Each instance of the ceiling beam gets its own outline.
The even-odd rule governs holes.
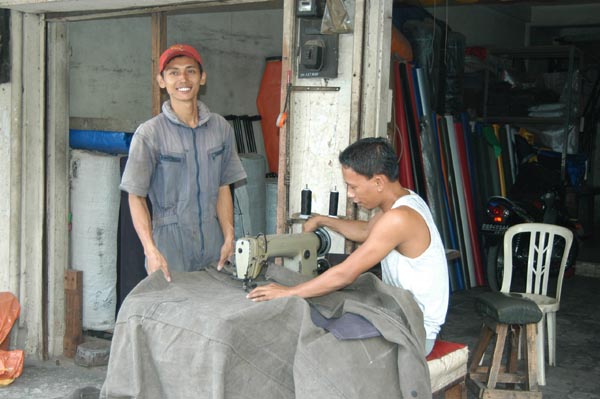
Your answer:
[[[246,10],[253,9],[263,9],[282,8],[283,0],[180,0],[176,2],[164,0],[29,0],[0,0],[0,7],[28,13],[46,14],[46,20],[63,21],[70,21],[113,18],[160,12],[176,13],[193,11],[195,10],[216,12],[225,10],[234,12],[237,8]]]

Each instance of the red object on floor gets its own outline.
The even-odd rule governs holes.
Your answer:
[[[21,375],[23,369],[24,359],[24,350],[18,350],[8,351],[10,332],[14,324],[20,313],[20,305],[16,297],[11,292],[0,292],[0,386],[8,385]]]

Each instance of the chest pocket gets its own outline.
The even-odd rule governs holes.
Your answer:
[[[209,177],[208,181],[212,182],[211,186],[211,190],[217,192],[220,185],[222,166],[224,161],[223,158],[225,153],[226,147],[225,145],[221,145],[212,148],[208,151],[209,171],[208,169]]]
[[[159,160],[156,170],[156,192],[158,204],[165,209],[176,205],[180,198],[185,198],[188,189],[185,177],[187,169],[186,158],[185,153],[160,153]]]

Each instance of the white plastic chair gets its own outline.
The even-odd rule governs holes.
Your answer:
[[[504,234],[504,271],[501,292],[508,293],[517,293],[521,296],[531,299],[538,305],[544,315],[538,324],[537,345],[539,380],[539,385],[545,385],[544,323],[547,323],[548,349],[548,361],[549,365],[555,366],[556,330],[556,313],[559,309],[562,284],[566,264],[573,240],[573,233],[566,228],[557,225],[538,223],[525,223],[510,227]],[[527,259],[526,283],[524,292],[510,292],[513,268],[513,240],[515,236],[520,234],[529,234],[529,247]],[[565,242],[554,297],[547,294],[554,239],[561,236]]]

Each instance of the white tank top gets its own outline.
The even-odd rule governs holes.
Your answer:
[[[392,207],[408,206],[418,212],[423,218],[428,226],[431,238],[429,247],[417,258],[408,258],[394,249],[381,261],[382,269],[382,280],[389,285],[401,287],[412,292],[424,316],[424,323],[427,339],[435,339],[446,316],[449,297],[449,283],[447,263],[444,247],[439,233],[435,225],[429,208],[422,198],[410,190],[410,194],[399,198]]]

